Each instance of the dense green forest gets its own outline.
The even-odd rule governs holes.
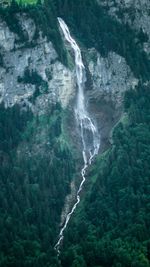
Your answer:
[[[150,96],[150,86],[142,86],[140,83],[136,90],[128,91],[125,96],[124,106],[126,114],[124,120],[117,125],[113,131],[113,144],[111,149],[97,159],[95,166],[89,175],[88,179],[93,183],[91,188],[87,186],[86,190],[90,192],[86,193],[86,198],[82,201],[82,205],[76,215],[72,220],[65,236],[63,251],[61,257],[63,267],[101,267],[131,267],[146,267],[150,266],[150,164]]]
[[[19,37],[18,42],[24,43],[24,47],[35,46],[40,30],[45,37],[52,41],[60,59],[64,64],[68,66],[67,54],[58,28],[57,16],[63,17],[73,32],[82,47],[95,47],[103,56],[107,56],[109,51],[113,51],[124,57],[136,77],[140,79],[139,84],[135,90],[131,90],[126,93],[124,99],[124,116],[112,131],[112,145],[104,154],[99,156],[88,174],[88,183],[79,208],[72,218],[66,233],[59,261],[53,248],[59,232],[60,216],[66,194],[69,192],[69,184],[75,173],[75,161],[72,155],[73,154],[63,131],[63,124],[64,114],[59,104],[51,105],[44,116],[35,115],[28,109],[16,105],[10,108],[5,109],[3,104],[0,105],[0,235],[0,267],[120,267],[150,267],[150,140],[150,85],[144,81],[149,80],[150,64],[148,58],[142,48],[142,44],[149,39],[143,31],[137,32],[131,29],[128,24],[121,24],[111,17],[108,13],[107,7],[98,6],[96,0],[46,0],[44,4],[38,1],[36,5],[25,6],[14,1],[6,8],[0,7],[0,17],[5,20],[11,31],[17,33]],[[37,26],[33,42],[29,43],[28,37],[23,32],[16,14],[23,12],[33,18]],[[38,94],[38,83],[42,83],[36,73],[25,72],[24,82],[37,83],[36,95],[31,100],[33,104]],[[0,53],[0,65],[3,66],[3,59]],[[43,143],[43,136],[47,139]]]
[[[33,116],[32,112],[28,110],[22,111],[18,105],[5,109],[3,103],[0,106],[0,196],[0,267],[13,266],[17,267],[26,266],[55,266],[56,259],[53,248],[58,232],[58,227],[60,220],[60,215],[65,196],[69,191],[69,185],[74,173],[74,165],[71,153],[67,144],[61,141],[62,136],[62,115],[60,105],[50,107],[46,116]],[[43,142],[42,137],[44,130],[48,139]]]

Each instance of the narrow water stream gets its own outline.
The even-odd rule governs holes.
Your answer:
[[[85,176],[86,171],[88,167],[92,162],[92,160],[98,152],[99,151],[100,143],[100,138],[97,127],[96,126],[92,120],[87,110],[86,111],[84,92],[85,83],[86,79],[86,75],[85,68],[83,63],[80,49],[76,42],[71,35],[68,27],[64,21],[60,18],[58,18],[59,24],[65,38],[70,45],[73,50],[75,58],[76,78],[77,88],[78,88],[76,105],[75,109],[75,113],[77,125],[79,127],[82,143],[82,152],[84,163],[84,165],[81,171],[82,180],[76,195],[76,201],[71,210],[67,215],[66,218],[64,225],[61,229],[59,234],[58,241],[55,246],[55,250],[56,249],[59,256],[60,251],[60,247],[61,247],[64,236],[64,232],[67,227],[69,221],[76,208],[80,201],[80,193],[82,190],[83,185],[86,179]]]

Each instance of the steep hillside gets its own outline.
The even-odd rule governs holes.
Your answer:
[[[126,115],[114,129],[112,135],[113,143],[111,149],[97,159],[93,168],[88,175],[88,184],[86,188],[87,193],[81,204],[79,209],[69,225],[64,241],[64,245],[61,256],[62,266],[84,266],[92,267],[99,266],[128,267],[132,266],[141,267],[146,267],[150,266],[150,201],[149,197],[150,191],[150,168],[149,164],[150,160],[150,147],[149,143],[150,133],[150,87],[140,85],[136,90],[127,92],[125,98],[125,107]]]
[[[149,40],[150,36],[149,25],[149,1],[93,0],[46,0],[45,2],[27,1],[20,2],[8,1],[1,3],[0,10],[0,186],[0,267],[46,267],[150,267],[149,176],[150,149],[149,145],[150,97],[149,75],[150,71],[149,51]],[[66,40],[58,22],[58,17],[63,18],[69,28],[72,37],[78,44],[85,68],[85,76],[81,81],[84,97],[84,113],[96,129],[100,137],[100,144],[99,155],[92,163],[92,167],[87,167],[82,153],[84,144],[81,128],[77,123],[76,112],[78,97],[77,69],[73,50]],[[54,247],[58,239],[60,229],[64,224],[67,215],[75,202],[75,198],[81,181],[81,171],[85,162],[87,172],[85,173],[86,183],[80,196],[82,200],[72,216],[64,234],[64,239],[59,257]],[[91,136],[87,130],[86,140],[90,148]]]
[[[73,159],[79,158],[74,153],[71,142],[68,136],[69,123],[71,116],[65,109],[73,94],[73,88],[74,82],[73,73],[63,65],[52,43],[49,39],[53,40],[55,34],[60,36],[55,18],[57,32],[50,38],[48,33],[43,34],[39,27],[45,27],[44,23],[39,25],[36,19],[30,17],[33,11],[42,12],[39,7],[36,11],[35,7],[26,10],[22,10],[14,3],[10,7],[1,10],[0,31],[0,52],[1,56],[0,77],[0,91],[1,95],[0,116],[0,183],[1,187],[0,196],[1,201],[0,206],[0,266],[52,266],[56,261],[55,252],[53,248],[58,232],[62,208],[64,204],[66,195],[70,193],[70,184],[76,173],[76,169]],[[48,17],[45,23],[48,24]]]

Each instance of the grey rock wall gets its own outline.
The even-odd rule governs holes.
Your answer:
[[[36,40],[34,39],[36,28],[34,21],[23,13],[22,16],[17,15],[25,37],[25,41],[19,42],[19,37],[9,29],[5,22],[0,21],[0,55],[2,59],[0,66],[0,102],[4,101],[6,107],[19,103],[24,106],[29,105],[33,111],[39,114],[44,114],[49,107],[50,103],[60,102],[64,109],[71,103],[71,111],[73,108],[73,101],[75,100],[76,92],[75,72],[73,64],[74,60],[72,51],[70,51],[70,47],[65,42],[68,52],[68,56],[71,65],[71,69],[67,68],[59,61],[58,56],[54,48],[52,43],[43,38],[41,32]],[[121,116],[122,112],[122,102],[125,91],[135,87],[138,82],[124,58],[111,51],[104,59],[94,48],[85,50],[85,59],[87,66],[87,73],[90,77],[91,84],[86,86],[86,100],[88,105],[89,111],[97,122],[100,133],[101,131],[102,151],[107,146],[110,132],[113,126]],[[109,11],[112,16],[116,16],[117,12],[114,8],[123,8],[124,4],[128,7],[131,1],[122,4],[118,1],[106,1],[100,1],[101,5],[109,5]],[[40,84],[38,81],[40,78]]]
[[[35,42],[34,37],[36,27],[33,20],[27,17],[24,13],[22,17],[18,15],[22,29],[27,37],[28,43],[24,42],[22,43],[18,42],[18,36],[9,29],[5,22],[0,21],[0,54],[2,58],[2,63],[0,67],[0,102],[4,101],[6,107],[13,105],[16,103],[24,103],[41,112],[51,102],[60,102],[64,108],[68,105],[69,101],[74,97],[74,73],[72,72],[61,63],[59,62],[57,54],[53,47],[52,43],[48,42],[46,38],[43,38],[40,32],[39,37]],[[36,99],[34,107],[30,100],[33,96],[38,85],[39,89],[39,95]],[[40,78],[46,88],[46,90],[40,85],[37,82],[35,78],[30,80],[29,78],[32,78],[33,74]],[[25,77],[27,72],[29,77]]]
[[[93,86],[92,90],[88,91],[88,97],[90,98],[94,98],[98,101],[102,98],[106,101],[111,99],[114,104],[116,108],[122,105],[122,101],[125,91],[135,87],[136,84],[137,86],[138,81],[139,80],[135,79],[133,74],[130,68],[127,64],[124,58],[117,54],[113,52],[110,52],[107,57],[103,58],[95,49],[89,49],[88,62],[88,66],[92,81]]]

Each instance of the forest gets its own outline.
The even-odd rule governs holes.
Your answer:
[[[13,266],[55,266],[56,259],[53,247],[55,242],[60,220],[60,215],[63,202],[66,195],[69,191],[69,184],[74,175],[75,169],[70,149],[66,143],[60,141],[62,122],[62,115],[60,105],[49,107],[48,114],[43,117],[39,116],[35,118],[29,109],[22,111],[18,105],[5,109],[2,103],[0,107],[0,200],[0,267]],[[41,140],[37,140],[36,132],[39,131],[38,139],[43,128],[47,131],[48,137],[48,142],[42,145]],[[42,151],[38,148],[40,143],[42,147]]]
[[[150,266],[150,164],[150,123],[150,87],[139,84],[135,91],[131,90],[126,93],[124,103],[124,107],[126,114],[126,118],[115,127],[113,131],[113,147],[104,153],[106,154],[99,157],[89,175],[88,179],[93,180],[91,189],[86,188],[87,192],[85,199],[83,199],[81,208],[79,209],[69,225],[68,230],[65,236],[64,245],[61,257],[63,267],[69,266],[74,267],[96,267],[100,266],[105,267],[111,266],[116,267],[146,267]]]

